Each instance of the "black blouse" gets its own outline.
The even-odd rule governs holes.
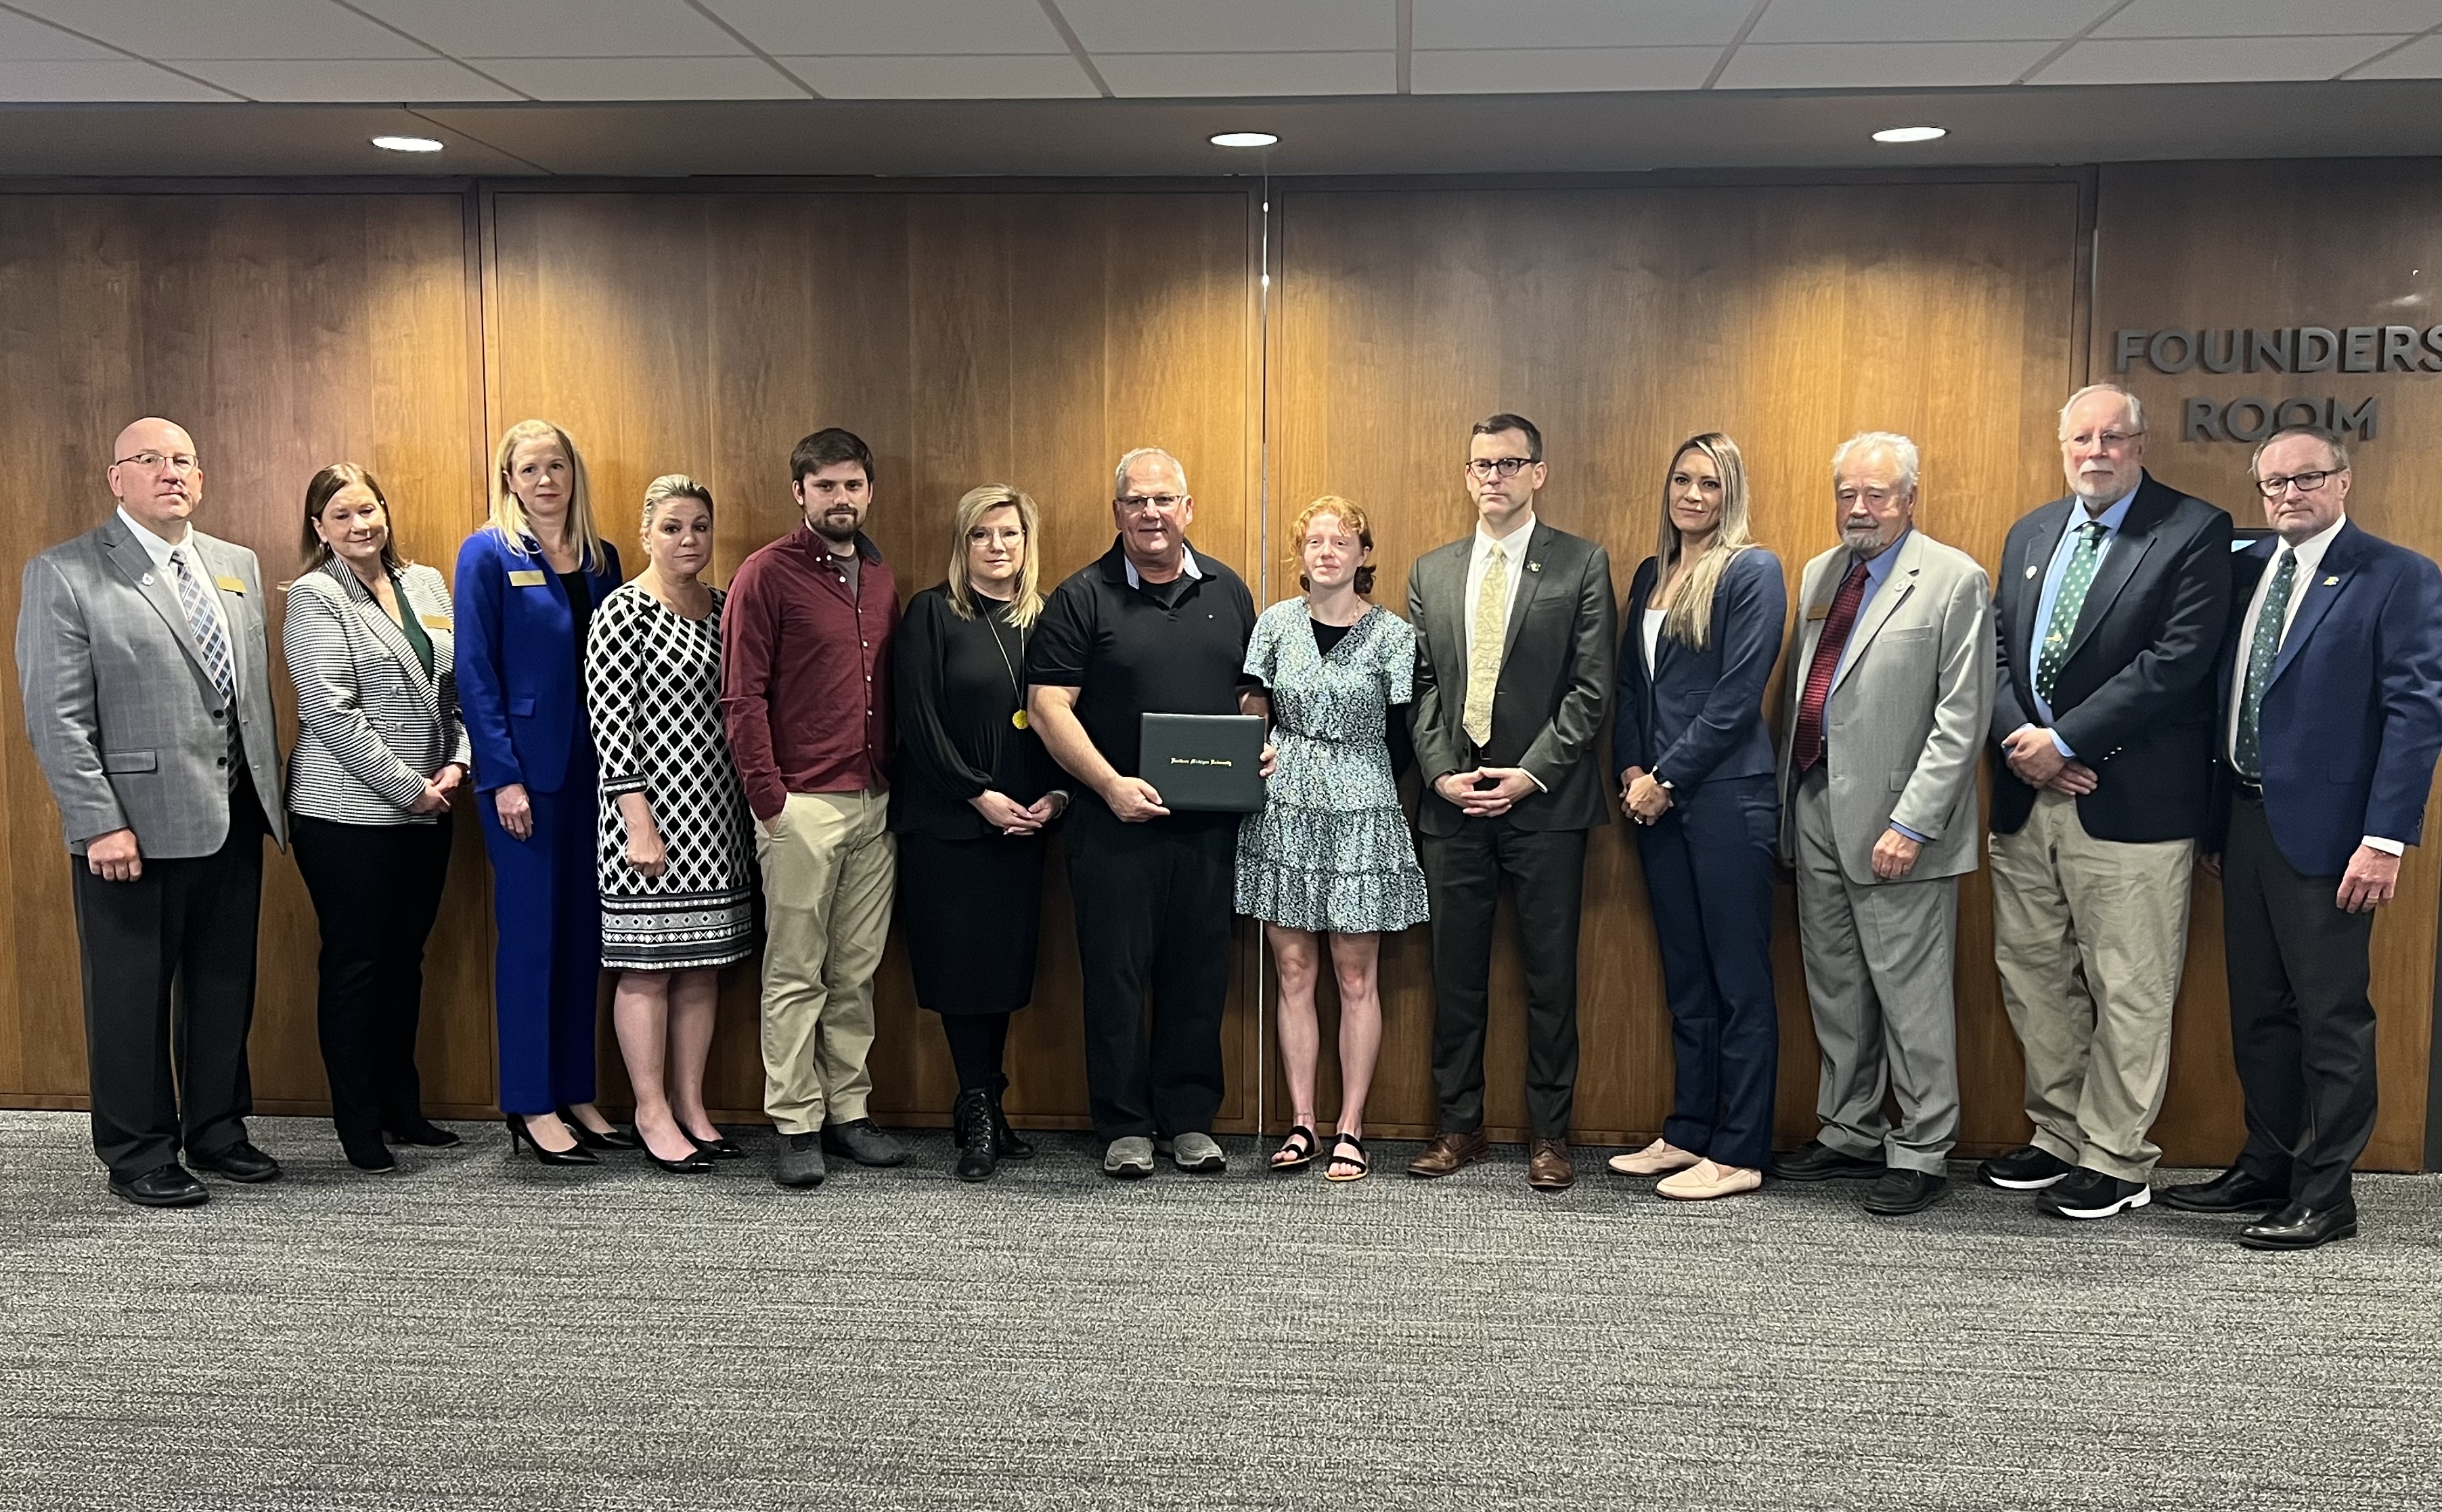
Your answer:
[[[1393,704],[1386,710],[1386,742],[1389,748],[1394,779],[1403,774],[1413,759],[1414,753],[1410,724],[1410,704]],[[1331,626],[1309,616],[1309,622],[1320,652],[1326,656],[1356,626]]]
[[[1036,734],[1015,727],[1011,717],[1023,707],[1024,658],[1030,634],[1008,623],[1008,606],[976,594],[975,618],[959,619],[951,607],[945,584],[915,593],[906,607],[894,645],[898,747],[893,773],[891,825],[895,830],[948,840],[977,839],[998,834],[967,801],[990,789],[1027,806],[1065,783]]]

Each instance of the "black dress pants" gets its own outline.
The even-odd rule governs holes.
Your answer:
[[[1066,857],[1079,946],[1090,1113],[1103,1139],[1210,1131],[1225,1090],[1220,1029],[1230,978],[1237,826],[1232,816],[1197,814],[1144,824],[1122,824],[1090,798],[1079,805],[1066,834]]]
[[[1527,1104],[1534,1138],[1564,1139],[1572,1118],[1578,1052],[1576,1013],[1578,936],[1587,832],[1581,829],[1531,830],[1504,816],[1465,819],[1454,836],[1424,835],[1420,857],[1432,911],[1432,971],[1435,998],[1433,1069],[1441,1133],[1465,1135],[1481,1129],[1484,1116],[1484,1057],[1494,920],[1499,891],[1504,878],[1512,888],[1521,931],[1526,987]]]
[[[2371,913],[2346,913],[2336,904],[2340,878],[2303,876],[2280,853],[2260,799],[2233,800],[2223,863],[2226,962],[2235,1066],[2243,1089],[2248,1138],[2236,1164],[2254,1178],[2287,1186],[2292,1201],[2320,1211],[2339,1205],[2351,1193],[2351,1171],[2372,1137],[2377,1109],[2376,1015],[2369,997]]]
[[[380,826],[339,823],[305,815],[292,816],[292,847],[319,921],[318,1024],[337,1135],[352,1152],[376,1148],[384,1128],[395,1130],[421,1121],[420,1084],[414,1060],[420,1013],[423,958],[446,880],[453,828],[446,813],[440,822]]]
[[[246,1047],[254,1004],[264,841],[269,829],[250,783],[243,779],[231,792],[228,832],[221,848],[210,856],[177,859],[143,858],[138,878],[116,883],[94,875],[84,856],[71,856],[73,900],[81,948],[94,1146],[115,1179],[131,1180],[177,1158],[181,1150],[214,1155],[245,1139],[251,1097]]]

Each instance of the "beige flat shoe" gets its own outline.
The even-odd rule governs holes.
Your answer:
[[[1659,1182],[1655,1189],[1658,1194],[1675,1200],[1710,1200],[1756,1190],[1762,1184],[1762,1174],[1759,1169],[1724,1167],[1705,1157],[1694,1165]]]
[[[1671,1145],[1665,1139],[1657,1139],[1642,1150],[1612,1157],[1607,1163],[1610,1170],[1625,1175],[1641,1176],[1657,1175],[1691,1167],[1700,1162],[1700,1157]]]

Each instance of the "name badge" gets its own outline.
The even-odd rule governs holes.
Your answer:
[[[230,575],[215,575],[215,584],[220,590],[230,592],[244,594],[245,585],[241,579]]]
[[[545,586],[546,575],[541,570],[510,570],[506,575],[510,586],[527,588]]]
[[[420,623],[428,629],[447,631],[451,628],[451,619],[446,615],[426,613],[419,615]]]
[[[1830,610],[1830,605],[1812,607],[1807,611],[1806,618],[1810,623],[1827,620]]]

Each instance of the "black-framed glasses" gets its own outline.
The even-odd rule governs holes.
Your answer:
[[[1185,496],[1165,493],[1152,495],[1120,496],[1113,501],[1120,509],[1132,511],[1148,507],[1156,511],[1166,512],[1175,508],[1181,503]]]
[[[133,464],[150,470],[165,469],[177,474],[191,474],[200,470],[200,460],[193,455],[181,453],[167,454],[151,450],[145,450],[114,461],[113,465]]]
[[[1509,457],[1470,459],[1467,465],[1467,471],[1477,479],[1488,481],[1496,475],[1505,479],[1513,478],[1525,468],[1536,464],[1533,458],[1511,456]]]
[[[2303,472],[2292,475],[2275,475],[2256,479],[2256,486],[2264,497],[2270,499],[2279,498],[2293,483],[2302,493],[2311,493],[2321,488],[2326,481],[2342,469],[2324,469]]]

